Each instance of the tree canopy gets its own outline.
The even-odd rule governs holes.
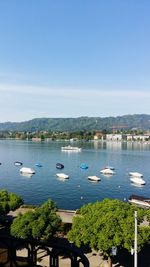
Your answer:
[[[0,215],[4,215],[8,213],[10,210],[14,210],[19,207],[23,204],[23,199],[18,195],[14,193],[10,193],[6,190],[4,189],[0,191]]]
[[[77,216],[73,218],[73,223],[72,228],[68,234],[69,240],[75,243],[79,247],[84,244],[87,245],[87,244],[92,248],[103,251],[105,255],[110,256],[112,255],[112,247],[114,246],[118,248],[118,249],[125,248],[129,251],[131,251],[131,249],[134,245],[134,215],[135,207],[129,204],[118,200],[113,200],[105,199],[101,202],[97,202],[93,204],[88,204],[82,207],[79,211]],[[140,227],[138,230],[138,250],[149,240],[150,234],[150,227]],[[138,212],[138,224],[140,224],[143,220],[145,212],[142,209],[136,208]]]
[[[37,208],[33,211],[29,211],[22,215],[21,214],[15,219],[14,220],[11,226],[11,234],[16,237],[27,239],[33,239],[40,240],[40,239],[44,240],[48,240],[53,236],[54,236],[59,229],[60,227],[61,221],[60,217],[56,214],[57,208],[55,204],[52,200],[51,201],[50,199],[41,206]]]

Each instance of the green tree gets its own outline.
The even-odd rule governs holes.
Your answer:
[[[75,243],[79,247],[84,244],[89,246],[97,250],[102,250],[104,254],[109,258],[109,266],[112,266],[112,247],[115,246],[119,251],[122,247],[130,251],[133,246],[134,242],[134,212],[135,208],[128,203],[123,202],[118,200],[112,200],[106,199],[101,202],[97,202],[93,204],[88,204],[82,207],[79,211],[78,216],[74,217],[73,222],[72,228],[68,235],[69,240]],[[148,240],[150,232],[150,227],[143,227],[138,230],[139,235],[138,246],[139,250]],[[135,209],[138,210],[138,223],[142,222],[144,214],[144,211],[141,209]]]
[[[18,195],[14,193],[9,193],[9,199],[8,203],[10,210],[14,210],[21,206],[23,203],[23,199]]]
[[[3,214],[7,214],[10,210],[14,210],[19,207],[19,206],[23,204],[23,200],[19,195],[12,193],[10,193],[6,190],[4,189],[0,191],[0,204],[3,208]]]
[[[38,240],[42,239],[43,240],[48,240],[57,233],[58,230],[60,229],[61,221],[60,217],[56,214],[57,208],[55,204],[52,200],[49,200],[42,205],[42,206],[37,208],[33,211],[29,211],[24,214],[25,215],[20,215],[15,219],[14,220],[11,226],[11,234],[16,237],[20,237],[26,239],[26,238],[30,238]]]

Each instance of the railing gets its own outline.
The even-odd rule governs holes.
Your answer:
[[[2,236],[0,239],[0,267],[15,267],[19,266],[26,267],[44,266],[53,267],[66,267],[64,266],[73,267],[89,267],[89,262],[85,255],[78,249],[75,246],[68,243],[66,244],[61,244],[53,242],[54,243],[37,242],[29,240],[18,239],[10,237]]]

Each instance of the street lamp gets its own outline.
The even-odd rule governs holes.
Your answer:
[[[135,227],[134,234],[134,249],[132,246],[131,251],[131,255],[134,255],[134,267],[137,267],[137,211],[135,211],[134,214]]]
[[[134,267],[137,267],[137,211],[134,212],[135,225],[134,240]]]

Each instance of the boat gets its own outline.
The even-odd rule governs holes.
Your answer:
[[[24,164],[23,163],[19,161],[18,161],[14,162],[15,167],[16,166],[20,166]]]
[[[99,177],[95,176],[88,176],[88,179],[94,181],[100,181],[101,179]]]
[[[22,173],[35,174],[35,170],[31,169],[33,168],[26,167],[22,167],[20,170],[21,174]]]
[[[107,166],[104,167],[104,169],[109,169],[114,170],[116,169],[112,166],[107,165]]]
[[[103,169],[99,172],[105,175],[111,175],[115,174],[114,170],[113,170],[109,168],[105,168]]]
[[[140,177],[131,177],[130,180],[132,182],[139,185],[145,185],[146,184],[145,180],[144,180]]]
[[[36,163],[35,166],[38,167],[42,167],[42,164],[40,163]]]
[[[150,208],[150,198],[146,198],[146,197],[135,195],[131,195],[128,200],[130,203],[136,204],[141,206]]]
[[[142,174],[138,172],[129,172],[129,175],[135,177],[143,177],[143,174]]]
[[[88,165],[85,163],[81,163],[80,168],[83,169],[88,169]]]
[[[60,178],[66,179],[70,178],[68,177],[70,176],[63,173],[57,173],[56,176]]]
[[[70,151],[81,152],[82,150],[82,149],[78,147],[74,147],[69,145],[67,146],[61,147],[61,150],[64,151]]]
[[[64,167],[64,165],[60,163],[57,163],[56,166],[57,169],[63,169]]]

